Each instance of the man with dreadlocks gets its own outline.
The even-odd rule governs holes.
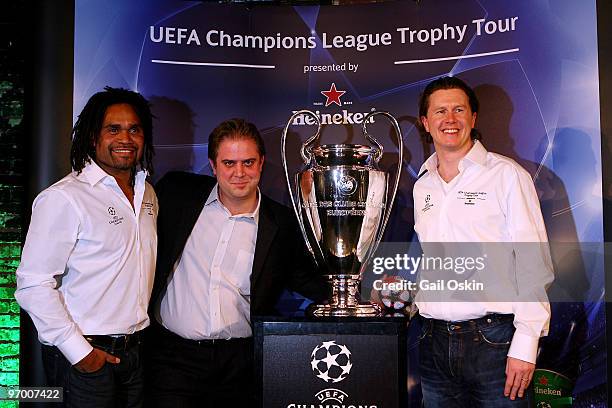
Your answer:
[[[69,407],[141,407],[143,399],[143,372],[140,355],[141,331],[149,325],[147,309],[152,287],[156,256],[157,238],[156,234],[157,200],[151,185],[144,180],[152,169],[152,117],[147,100],[136,92],[106,87],[104,91],[92,96],[79,116],[73,130],[71,157],[73,172],[38,195],[33,204],[31,221],[17,274],[17,289],[15,296],[21,307],[29,313],[37,329],[42,346],[43,363],[49,386],[63,387],[65,405]]]

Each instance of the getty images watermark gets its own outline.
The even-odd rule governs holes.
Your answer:
[[[420,301],[445,302],[537,302],[547,299],[546,289],[553,280],[554,267],[550,255],[548,243],[534,242],[475,242],[453,243],[428,242],[416,244],[410,243],[388,243],[379,246],[376,255],[369,264],[365,281],[370,289],[369,297],[374,297],[378,294],[382,300],[399,298],[406,303],[404,298],[409,295],[409,299]],[[576,252],[573,248],[558,247],[559,254],[572,254]],[[368,290],[361,290],[365,300]],[[570,255],[564,255],[563,259],[567,259]]]
[[[470,275],[479,273],[486,268],[487,255],[479,256],[428,256],[424,254],[414,257],[407,254],[396,254],[395,256],[385,257],[374,257],[372,263],[372,272],[377,275],[384,275],[384,277],[373,281],[373,289],[379,291],[390,291],[395,292],[406,291],[413,292],[418,290],[429,291],[485,291],[484,283],[474,279],[427,279],[427,272],[435,272],[430,276],[439,278],[441,274],[447,274],[451,272],[457,275]],[[386,274],[390,273],[394,275],[398,273],[413,275],[420,271],[420,278],[418,282],[404,279],[389,279]]]

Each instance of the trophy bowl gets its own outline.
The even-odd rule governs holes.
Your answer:
[[[360,301],[360,282],[368,262],[380,242],[391,211],[399,183],[402,159],[403,143],[399,126],[393,116],[385,112],[372,112],[363,119],[363,130],[366,137],[374,146],[350,144],[312,145],[320,136],[321,124],[317,115],[307,109],[295,113],[289,120],[282,134],[281,146],[282,160],[291,199],[300,227],[308,248],[325,277],[329,280],[332,288],[332,295],[328,303],[311,305],[308,310],[309,314],[315,316],[381,316],[381,307],[376,303]],[[378,168],[378,163],[383,154],[382,145],[367,132],[366,126],[371,116],[382,114],[392,122],[397,136],[399,149],[398,166],[392,194],[388,200],[388,174]],[[293,189],[287,166],[285,151],[287,134],[290,125],[297,115],[308,115],[313,117],[318,125],[317,133],[302,144],[300,152],[305,167],[295,175],[295,189]]]

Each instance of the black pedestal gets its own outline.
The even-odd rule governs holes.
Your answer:
[[[317,408],[321,406],[331,408],[365,407],[370,408],[394,408],[406,406],[406,338],[407,320],[402,318],[366,318],[276,319],[261,318],[254,319],[255,361],[256,377],[259,381],[261,408]]]

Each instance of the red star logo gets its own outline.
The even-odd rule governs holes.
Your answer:
[[[548,385],[548,379],[546,377],[542,376],[541,376],[538,381],[540,385]]]
[[[335,83],[332,83],[330,90],[326,91],[321,91],[321,95],[322,94],[327,98],[325,104],[325,108],[333,103],[337,104],[338,106],[342,106],[341,105],[340,97],[347,92],[345,91],[337,91]]]

